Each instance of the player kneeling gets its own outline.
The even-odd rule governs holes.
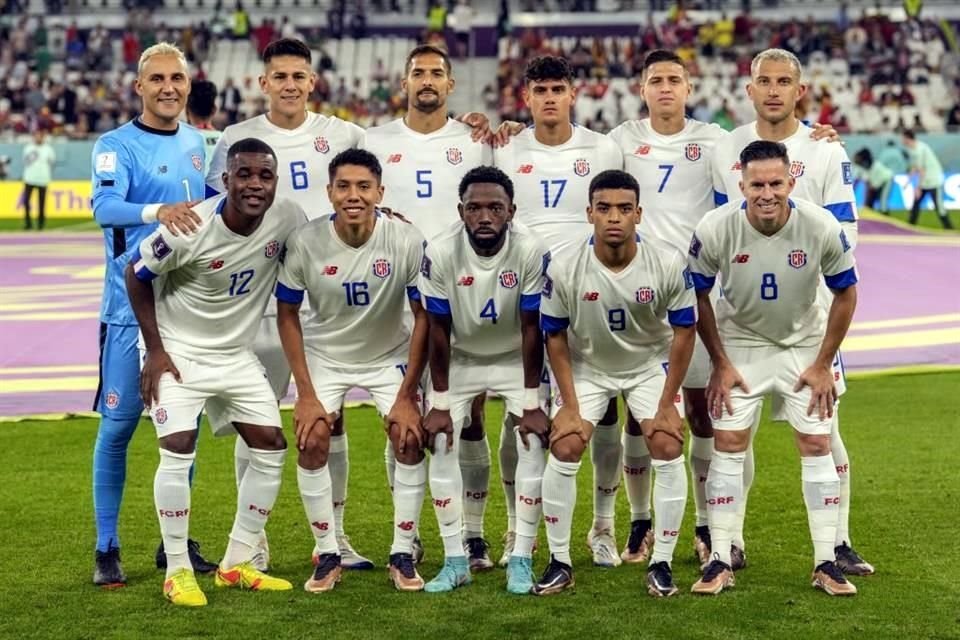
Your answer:
[[[852,318],[856,304],[856,273],[852,249],[839,222],[825,209],[804,200],[788,199],[796,181],[789,173],[790,161],[784,144],[757,140],[740,151],[742,203],[728,204],[707,214],[698,225],[688,253],[700,311],[699,332],[714,364],[707,392],[714,420],[715,444],[707,481],[707,506],[714,556],[692,592],[713,595],[734,584],[730,544],[736,532],[742,530],[743,470],[752,425],[757,424],[765,395],[770,394],[782,402],[801,457],[803,492],[814,549],[813,585],[831,595],[854,595],[857,589],[847,581],[836,561],[835,541],[839,518],[840,484],[831,453],[831,418],[836,397],[832,364]],[[816,301],[821,277],[834,294],[829,313]],[[715,315],[709,295],[719,273],[722,292]]]
[[[688,492],[682,447],[683,431],[678,394],[693,352],[695,318],[693,285],[683,257],[675,250],[640,239],[636,231],[642,213],[638,205],[639,186],[633,177],[621,171],[604,171],[590,182],[588,217],[594,228],[594,237],[555,257],[547,270],[541,304],[542,326],[546,334],[547,352],[558,390],[550,436],[550,453],[543,479],[543,511],[552,559],[533,591],[537,596],[556,593],[574,585],[569,546],[580,459],[611,399],[623,394],[631,413],[639,420],[657,475],[653,498],[656,521],[654,547],[647,574],[648,592],[656,596],[671,596],[678,592],[672,577],[671,564]]]
[[[461,220],[433,240],[426,248],[421,270],[420,291],[425,298],[430,324],[430,367],[433,391],[428,397],[431,407],[423,422],[432,455],[429,470],[431,492],[445,551],[445,563],[439,575],[425,586],[429,592],[447,592],[472,581],[462,539],[463,491],[459,458],[460,432],[470,420],[471,401],[479,394],[494,393],[505,399],[511,446],[519,448],[517,512],[519,517],[517,536],[508,567],[508,591],[527,594],[533,586],[531,555],[539,521],[540,485],[544,462],[540,439],[547,436],[547,419],[537,399],[544,354],[538,318],[543,272],[549,257],[528,229],[511,221],[515,212],[513,183],[500,169],[483,166],[466,173],[459,186]],[[515,445],[514,429],[521,431],[525,445]]]
[[[216,576],[216,586],[260,590],[290,590],[291,583],[259,572],[251,562],[278,493],[286,450],[279,411],[260,364],[250,347],[276,279],[282,250],[289,234],[306,219],[302,210],[291,201],[274,201],[278,166],[273,149],[257,139],[243,139],[230,146],[224,181],[228,194],[209,199],[194,208],[202,220],[196,234],[175,236],[163,227],[144,239],[125,272],[126,285],[141,331],[144,357],[141,375],[141,393],[156,428],[160,447],[160,461],[155,478],[154,495],[167,562],[164,596],[176,605],[203,606],[208,600],[197,584],[188,555],[188,527],[190,511],[189,473],[195,457],[197,418],[205,404],[215,433],[238,432],[250,448],[251,464],[239,487],[237,512],[227,548]],[[157,288],[152,281],[162,275]]]
[[[321,592],[332,590],[341,577],[341,558],[335,533],[331,470],[327,465],[332,427],[347,392],[355,386],[369,392],[386,421],[389,438],[397,460],[394,488],[394,534],[389,563],[390,576],[399,591],[420,591],[424,585],[414,566],[412,548],[426,485],[418,385],[425,364],[427,321],[416,285],[423,252],[423,236],[410,224],[381,217],[376,208],[383,196],[381,165],[371,153],[351,148],[337,155],[329,165],[328,195],[336,213],[312,220],[291,238],[277,285],[279,334],[298,389],[294,417],[299,454],[297,476],[302,500],[319,555],[313,575],[305,584],[306,591]],[[414,316],[412,335],[400,320],[407,298]],[[305,293],[310,297],[311,311],[302,327],[298,311]]]

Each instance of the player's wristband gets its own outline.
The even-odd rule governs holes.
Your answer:
[[[524,388],[523,405],[524,411],[533,411],[540,408],[539,395],[539,388]]]
[[[162,207],[162,204],[146,204],[141,211],[141,218],[144,224],[149,224],[157,221],[159,209]]]
[[[449,397],[447,391],[440,392],[438,391],[434,391],[431,401],[431,408],[442,411],[449,411],[450,407]]]

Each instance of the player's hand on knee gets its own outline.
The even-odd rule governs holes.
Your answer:
[[[385,419],[385,424],[389,435],[393,433],[396,428],[398,440],[396,444],[399,454],[406,451],[408,437],[414,438],[417,448],[422,448],[424,444],[424,436],[421,423],[422,417],[419,409],[414,399],[398,397]]]
[[[675,405],[672,402],[659,406],[656,415],[651,419],[641,421],[640,426],[642,432],[647,439],[651,439],[656,432],[660,432],[677,440],[682,444],[684,440],[684,433],[683,422]]]
[[[554,419],[549,436],[549,443],[551,446],[561,439],[568,436],[573,435],[577,437],[585,444],[589,441],[588,431],[585,427],[585,422],[578,412],[562,407]]]
[[[157,214],[159,222],[165,226],[176,237],[180,233],[189,234],[194,232],[198,229],[201,222],[200,218],[191,208],[202,202],[202,200],[195,200],[193,201],[167,204],[160,207]]]
[[[180,373],[167,352],[162,351],[147,351],[143,364],[140,379],[140,388],[142,403],[149,408],[159,401],[159,386],[161,378],[164,373],[170,373],[178,383],[182,381]]]
[[[532,435],[539,439],[543,448],[547,448],[550,440],[549,435],[549,420],[542,409],[538,408],[533,410],[524,410],[522,415],[518,421],[517,433],[525,449],[530,449],[529,444],[528,437]]]
[[[807,411],[808,416],[817,411],[820,421],[833,416],[833,407],[837,397],[834,381],[834,373],[831,367],[825,367],[814,365],[807,368],[800,376],[793,390],[798,392],[808,385],[811,390],[811,397]]]
[[[449,410],[439,410],[433,407],[427,414],[423,420],[423,428],[426,438],[426,446],[431,452],[435,453],[435,445],[437,436],[441,434],[446,434],[447,451],[452,450],[454,442],[454,432],[452,419]]]
[[[337,413],[328,413],[318,399],[314,396],[299,396],[296,401],[294,409],[294,425],[298,448],[302,450],[309,446],[311,435],[314,431],[325,430],[328,437],[333,427]]]
[[[715,419],[720,419],[725,408],[728,415],[733,415],[733,409],[730,392],[734,387],[738,387],[745,393],[749,393],[749,389],[741,375],[732,364],[728,361],[714,365],[707,388],[707,402],[710,414]]]

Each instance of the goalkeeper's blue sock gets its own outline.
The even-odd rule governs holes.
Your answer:
[[[97,533],[96,549],[105,553],[111,546],[119,547],[117,524],[125,481],[127,452],[128,444],[139,421],[139,416],[121,420],[102,417],[99,428],[94,451],[93,464],[93,491],[95,518]]]

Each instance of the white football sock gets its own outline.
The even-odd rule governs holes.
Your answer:
[[[332,480],[329,463],[319,469],[309,470],[298,465],[297,470],[298,487],[310,529],[315,539],[316,551],[321,554],[332,553],[338,553],[338,546],[336,538],[335,515],[332,494]]]
[[[519,439],[516,435],[510,416],[505,416],[502,426],[500,441],[498,450],[501,480],[504,493],[507,515],[507,531],[516,531],[516,521],[517,517],[516,510],[516,481],[518,458],[517,443]]]
[[[249,460],[250,456],[248,446],[242,437],[237,436],[235,440],[234,460],[236,485],[239,488],[241,482],[244,474],[249,465]]]
[[[550,552],[558,561],[572,566],[570,554],[570,543],[573,513],[576,502],[577,487],[576,476],[582,462],[560,462],[551,453],[548,457],[542,485],[543,512]]]
[[[266,450],[249,448],[250,462],[239,487],[237,499],[237,511],[234,523],[230,533],[230,541],[221,566],[229,568],[251,559],[259,541],[280,489],[286,449],[276,450]]]
[[[654,514],[656,518],[655,527],[655,542],[650,563],[666,561],[669,565],[672,561],[680,530],[685,507],[688,487],[687,475],[683,455],[671,460],[652,459],[652,463],[655,473],[653,493]]]
[[[831,441],[830,445],[834,463],[839,479],[839,494],[840,498],[836,546],[844,544],[852,546],[849,528],[850,498],[850,464],[848,454],[839,431],[839,419],[836,406],[835,408],[832,422]]]
[[[463,512],[464,538],[483,537],[483,527],[484,513],[488,495],[491,461],[489,445],[485,435],[483,440],[477,441],[472,441],[460,439],[459,445],[460,451],[459,458],[463,484]]]
[[[546,457],[540,439],[534,436],[528,436],[529,449],[524,448],[522,441],[517,436],[516,441],[518,460],[516,474],[517,503],[516,508],[517,517],[516,536],[513,555],[528,558],[532,557],[533,546],[536,539],[542,512],[542,485],[546,462]]]
[[[737,527],[734,532],[733,543],[742,550],[745,550],[744,527],[748,496],[755,474],[755,465],[753,443],[760,421],[759,411],[757,416],[758,417],[751,428],[750,439],[747,450],[744,453],[743,480],[743,490],[742,499],[739,503],[738,508],[738,514]]]
[[[432,501],[444,547],[445,558],[465,556],[462,540],[462,514],[463,504],[462,500],[463,488],[457,447],[447,452],[447,433],[436,436],[434,448],[436,453],[431,455],[429,465],[429,482]]]
[[[737,529],[738,515],[738,506],[743,498],[743,471],[745,454],[714,451],[711,461],[707,483],[707,506],[713,553],[717,554],[720,560],[730,566],[731,562],[730,547]]]
[[[814,548],[814,567],[824,562],[835,560],[834,546],[836,541],[840,499],[839,490],[839,480],[832,455],[828,454],[823,456],[801,457],[803,492],[808,514],[808,521]]]
[[[396,460],[391,442],[388,436],[386,443],[384,454],[384,458],[389,490],[392,492],[395,486],[395,480]]]
[[[708,526],[708,521],[706,502],[706,483],[713,450],[713,438],[704,438],[691,434],[690,457],[690,473],[695,502],[696,516],[696,526]]]
[[[651,477],[651,458],[643,435],[629,435],[625,429],[622,436],[624,481],[626,486],[631,513],[631,521],[644,520],[650,520]]]
[[[397,461],[396,465],[395,480],[393,493],[394,513],[394,533],[391,553],[412,553],[412,544],[417,532],[417,528],[426,488],[427,476],[427,467],[425,461],[421,461],[413,465],[408,465]]]
[[[622,461],[622,450],[619,426],[615,425],[600,425],[595,429],[590,442],[590,453],[593,466],[593,481],[594,493],[593,508],[594,514],[593,527],[597,532],[608,528],[613,535],[617,491],[619,487]]]
[[[189,471],[195,459],[195,453],[180,454],[160,449],[160,461],[155,475],[154,488],[154,499],[167,561],[167,578],[179,569],[192,569],[187,548],[191,499],[189,479]]]
[[[349,473],[348,444],[347,434],[330,436],[327,464],[331,481],[335,528],[336,537],[344,537],[344,511],[347,498],[347,492]]]

